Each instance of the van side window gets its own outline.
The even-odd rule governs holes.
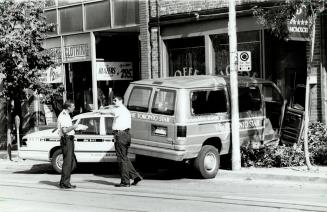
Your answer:
[[[262,102],[261,97],[261,95],[259,87],[255,86],[251,86],[249,87],[239,87],[239,112],[252,111],[257,111],[261,109]]]
[[[127,106],[128,109],[134,111],[147,112],[149,107],[149,103],[152,89],[151,88],[143,87],[134,87],[132,91],[131,92]]]
[[[191,100],[192,114],[196,115],[212,113],[216,113],[227,112],[227,104],[226,99],[225,90],[221,89],[222,90],[217,90],[197,91],[193,91],[191,94]]]
[[[172,90],[169,90],[161,89],[155,92],[155,94],[152,109],[152,113],[162,114],[167,115],[174,115],[175,101],[176,92]]]

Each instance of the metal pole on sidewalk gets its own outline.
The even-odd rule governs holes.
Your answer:
[[[16,115],[15,118],[16,132],[17,144],[17,148],[19,154],[20,146],[20,134],[19,130],[20,126],[20,119],[18,115]]]
[[[231,103],[231,109],[232,122],[231,126],[232,136],[232,170],[239,170],[241,167],[240,151],[239,126],[239,118],[238,95],[238,80],[237,69],[238,65],[237,56],[237,44],[236,23],[235,0],[229,0],[229,19],[228,28],[229,40],[230,62],[230,69]]]

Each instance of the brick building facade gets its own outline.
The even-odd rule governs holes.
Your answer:
[[[220,45],[227,50],[221,42],[226,37],[228,22],[228,0],[149,0],[140,2],[140,9],[148,8],[145,12],[147,17],[141,17],[140,39],[141,47],[141,66],[142,78],[149,78],[172,76],[171,63],[183,60],[178,52],[174,56],[174,51],[176,52],[184,48],[199,48],[195,46],[201,46],[202,50],[198,53],[193,53],[196,51],[185,51],[185,54],[195,54],[198,58],[203,52],[205,55],[201,64],[205,66],[202,74],[217,74],[221,72],[219,59],[214,59],[220,54],[217,45]],[[255,0],[240,0],[236,2],[238,40],[240,40],[239,49],[244,50],[249,47],[255,50],[253,55],[257,66],[256,75],[258,77],[272,80],[280,87],[286,99],[290,98],[296,84],[305,84],[310,57],[310,43],[307,41],[281,41],[273,37],[264,27],[259,25],[253,16],[251,8],[258,4],[268,4],[273,1]],[[321,14],[317,17],[315,43],[312,64],[313,70],[311,74],[313,81],[310,91],[310,100],[311,106],[310,117],[311,121],[321,121],[326,122],[326,47],[326,15]],[[250,31],[257,34],[258,40],[246,40]],[[253,42],[253,46],[246,46],[246,42]],[[195,41],[197,45],[188,44]]]

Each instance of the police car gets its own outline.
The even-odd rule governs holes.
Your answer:
[[[78,130],[75,131],[75,155],[76,157],[73,166],[74,169],[77,163],[90,162],[117,162],[114,145],[112,131],[113,116],[108,114],[102,114],[98,112],[90,112],[78,115],[73,118],[73,123],[80,119]],[[63,157],[60,145],[60,139],[57,128],[44,130],[28,134],[23,137],[23,145],[20,149],[19,154],[19,158],[26,159],[51,162],[55,171],[61,173],[63,161]],[[135,159],[135,155],[129,153],[129,158],[133,160]]]

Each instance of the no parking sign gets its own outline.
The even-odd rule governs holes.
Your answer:
[[[242,71],[240,72],[246,71],[250,71],[252,70],[251,53],[250,51],[238,51],[238,71]]]

